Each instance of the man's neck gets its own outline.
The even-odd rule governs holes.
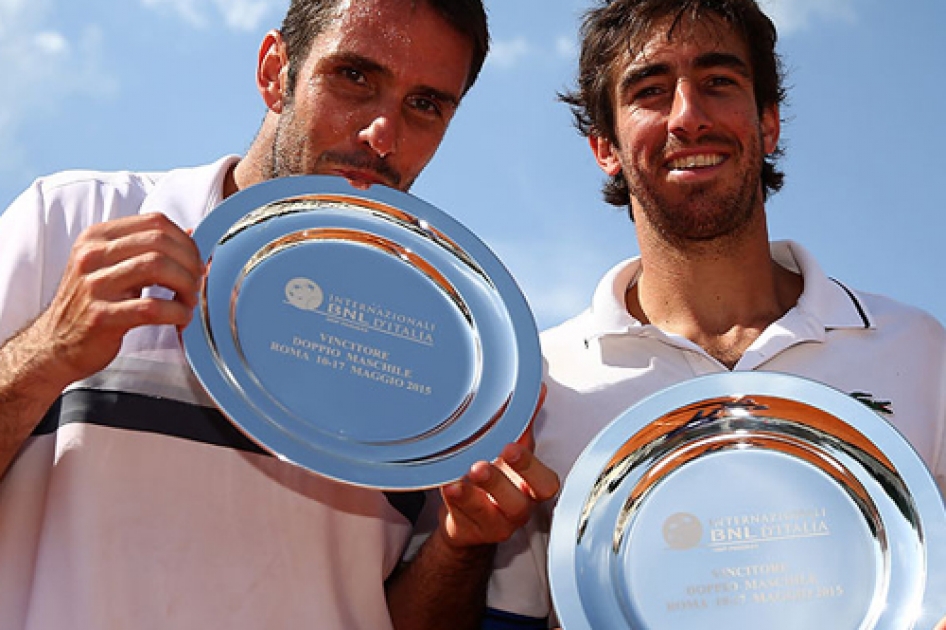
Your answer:
[[[272,113],[268,113],[248,150],[232,170],[225,182],[224,194],[228,196],[238,191],[267,180],[271,175],[273,146],[275,140],[276,119]]]
[[[802,277],[778,265],[772,258],[764,224],[753,232],[721,242],[690,245],[684,248],[670,246],[664,241],[641,238],[642,271],[638,282],[628,290],[626,302],[629,312],[642,322],[653,324],[665,331],[686,337],[703,348],[712,356],[731,369],[768,326],[780,318],[796,304],[802,290]]]

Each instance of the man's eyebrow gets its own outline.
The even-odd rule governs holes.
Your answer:
[[[394,72],[387,66],[371,58],[353,52],[343,52],[327,57],[334,64],[347,64],[365,73],[380,75],[387,78],[394,78]],[[459,106],[460,99],[458,95],[427,85],[417,85],[415,91],[455,107]]]
[[[737,55],[731,53],[717,52],[711,52],[699,56],[694,64],[696,68],[703,70],[722,67],[727,68],[736,72],[747,78],[751,78],[751,71],[749,65],[741,58]]]
[[[384,76],[393,76],[393,73],[384,65],[368,57],[351,52],[341,52],[325,57],[333,64],[345,64],[350,65],[363,72],[383,75]]]
[[[654,63],[632,68],[622,76],[618,86],[620,94],[631,89],[638,84],[651,78],[659,76],[667,76],[671,72],[669,64],[661,63]]]
[[[416,90],[416,92],[425,95],[449,106],[453,108],[459,107],[460,97],[445,91],[435,88],[431,86],[419,85]]]
[[[694,65],[697,69],[703,70],[722,67],[730,69],[747,78],[751,78],[751,72],[748,64],[735,54],[719,52],[711,52],[697,56]],[[636,85],[653,77],[667,76],[671,74],[671,66],[666,63],[653,63],[631,68],[623,75],[619,84],[619,91],[624,92],[631,89]]]

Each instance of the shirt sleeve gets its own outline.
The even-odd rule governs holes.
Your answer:
[[[36,182],[19,196],[0,216],[0,343],[4,342],[29,323],[39,314],[44,305],[44,300],[51,298],[52,293],[44,286],[44,261],[45,215],[44,202],[40,184]],[[58,277],[52,290],[58,286]]]

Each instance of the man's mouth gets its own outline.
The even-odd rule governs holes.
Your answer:
[[[384,161],[367,158],[363,155],[338,152],[327,152],[321,155],[313,171],[345,177],[356,188],[365,189],[376,184],[381,184],[394,188],[399,188],[401,183],[401,176],[396,170]]]
[[[695,154],[671,160],[668,165],[671,170],[685,170],[703,168],[715,166],[721,164],[725,159],[724,155],[716,154]]]
[[[366,189],[375,184],[385,184],[387,183],[378,176],[372,173],[368,173],[363,171],[357,171],[346,169],[338,169],[333,172],[339,176],[343,177],[348,180],[351,185],[359,189]]]

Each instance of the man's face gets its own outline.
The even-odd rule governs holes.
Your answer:
[[[616,144],[600,138],[590,139],[600,165],[610,176],[622,171],[628,182],[635,219],[639,226],[643,220],[663,238],[674,242],[705,241],[737,233],[763,205],[761,174],[764,155],[777,147],[780,120],[776,105],[765,109],[760,117],[753,90],[752,72],[745,43],[723,22],[708,19],[698,24],[683,20],[668,41],[667,32],[671,22],[667,20],[655,31],[637,56],[616,65],[614,101]]]
[[[299,70],[294,92],[280,113],[273,151],[272,177],[296,174],[328,174],[346,177],[352,184],[363,188],[379,182],[406,191],[435,152],[458,105],[465,86],[472,55],[472,44],[422,1],[412,8],[409,0],[345,0],[339,18],[316,38],[303,66]]]

